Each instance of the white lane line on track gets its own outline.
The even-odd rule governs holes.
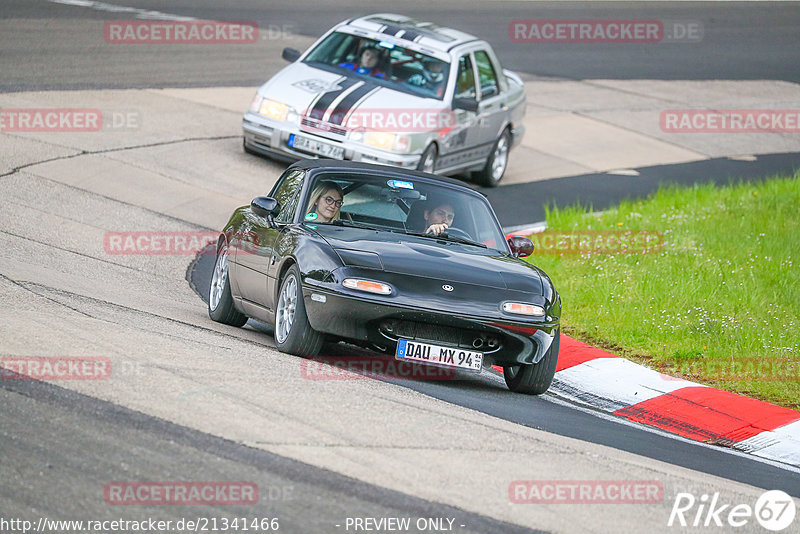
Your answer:
[[[126,13],[135,14],[135,18],[145,20],[189,21],[199,20],[193,17],[183,16],[165,13],[157,11],[143,9],[125,6],[121,6],[93,0],[47,0],[53,3],[88,8],[100,11],[112,13]]]
[[[524,232],[528,231],[531,233],[538,233],[544,231],[547,227],[546,221],[541,221],[522,225],[518,225],[502,228],[503,231],[506,235],[510,233],[517,232]]]
[[[672,439],[731,455],[752,460],[788,471],[800,474],[800,468],[780,462],[760,457],[744,452],[716,445],[712,445],[682,437],[668,432],[601,411],[595,408],[581,405],[559,396],[557,392],[551,390],[538,397],[554,404],[577,410],[602,419],[659,435],[660,437]],[[481,377],[486,376],[505,387],[505,380],[500,376],[491,372],[482,372]]]

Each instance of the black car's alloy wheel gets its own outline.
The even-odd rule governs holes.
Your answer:
[[[324,341],[324,336],[312,328],[308,320],[304,304],[299,270],[296,265],[292,265],[287,271],[282,280],[279,292],[278,302],[275,311],[275,339],[278,349],[284,352],[307,357],[317,355]]]
[[[559,347],[560,329],[557,329],[550,347],[541,360],[535,364],[504,366],[504,377],[509,390],[520,393],[539,395],[547,391],[552,382],[555,372],[558,357]]]
[[[218,248],[216,261],[211,280],[209,291],[208,309],[209,315],[214,321],[238,327],[243,326],[248,320],[247,316],[237,311],[234,306],[230,288],[230,282],[228,274],[228,246],[224,243]]]

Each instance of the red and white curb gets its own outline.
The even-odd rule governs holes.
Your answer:
[[[551,390],[560,396],[629,420],[657,428],[692,440],[729,447],[763,458],[800,467],[800,411],[792,410],[740,395],[669,376],[619,357],[561,334],[558,364]]]
[[[559,358],[551,391],[571,401],[592,407],[629,420],[657,428],[692,440],[729,447],[759,457],[800,468],[800,412],[729,392],[666,375],[573,339],[562,334],[560,340]],[[507,229],[506,236],[519,235],[525,236],[542,231],[546,228],[545,222],[532,225]]]

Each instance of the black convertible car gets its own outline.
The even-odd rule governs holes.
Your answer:
[[[280,177],[269,196],[254,198],[250,205],[236,209],[220,236],[209,296],[209,314],[212,320],[241,327],[250,317],[275,325],[275,340],[280,351],[305,356],[316,356],[325,340],[345,340],[395,355],[400,360],[480,372],[484,365],[501,365],[510,390],[539,395],[547,390],[555,373],[559,343],[560,298],[545,272],[518,258],[531,254],[534,245],[525,237],[506,239],[486,198],[457,181],[420,172],[349,162],[306,160],[292,165]]]

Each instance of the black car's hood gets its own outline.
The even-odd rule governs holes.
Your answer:
[[[384,269],[384,271],[423,277],[440,279],[444,282],[458,282],[505,289],[524,291],[539,295],[543,294],[542,279],[535,267],[521,260],[507,256],[496,250],[396,233],[325,225],[317,225],[316,230],[337,252],[345,264]],[[381,259],[376,263],[374,253]]]

